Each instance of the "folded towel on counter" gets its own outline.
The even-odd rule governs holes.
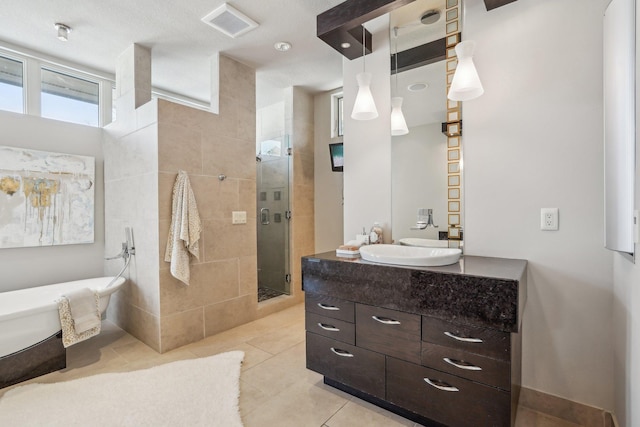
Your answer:
[[[65,348],[76,343],[83,341],[100,333],[101,325],[101,316],[99,308],[99,294],[89,289],[85,288],[68,292],[58,301],[58,305],[61,327],[62,325],[62,340]]]
[[[201,222],[195,199],[188,176],[185,171],[179,171],[173,190],[172,217],[165,254],[165,261],[170,263],[170,272],[175,278],[188,285],[190,280],[190,255],[199,260],[199,242],[201,231]]]

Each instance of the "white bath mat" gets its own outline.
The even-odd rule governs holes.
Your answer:
[[[240,368],[244,353],[239,350],[208,357],[174,362],[148,369],[123,373],[107,373],[65,382],[49,384],[31,384],[8,391],[0,400],[0,426],[40,427],[47,426],[211,426],[242,426],[238,405]]]

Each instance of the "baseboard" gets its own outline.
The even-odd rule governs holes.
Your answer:
[[[519,405],[530,409],[539,412],[585,427],[613,427],[618,425],[613,415],[605,410],[580,403],[556,396],[548,394],[535,390],[522,387],[520,396]]]

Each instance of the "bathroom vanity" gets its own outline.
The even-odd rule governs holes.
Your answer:
[[[325,383],[427,426],[514,426],[521,381],[521,320],[526,297],[526,261],[520,260],[466,256],[453,265],[438,267],[408,267],[370,263],[359,258],[343,258],[329,252],[302,258],[303,288],[305,292],[307,368],[324,375]]]

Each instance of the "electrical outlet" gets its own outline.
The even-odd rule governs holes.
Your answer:
[[[232,211],[232,224],[246,224],[247,222],[247,215],[246,211]]]
[[[548,231],[555,231],[559,229],[559,212],[558,208],[541,208],[541,230]]]

